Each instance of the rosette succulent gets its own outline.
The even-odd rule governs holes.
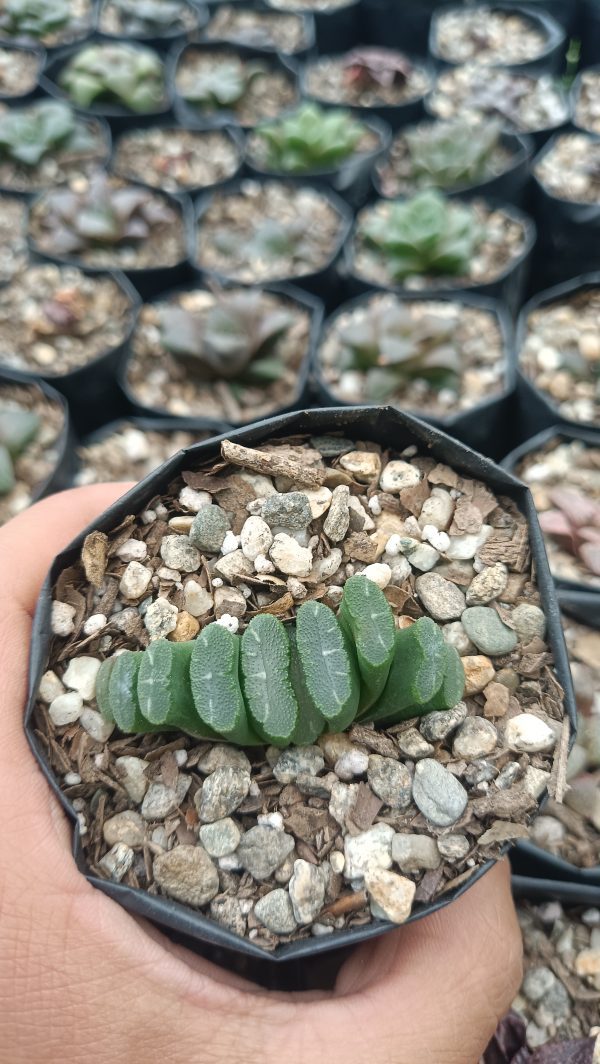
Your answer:
[[[366,91],[373,88],[388,88],[394,85],[403,85],[411,73],[413,68],[411,62],[402,54],[389,49],[377,47],[368,47],[352,50],[345,58],[346,79],[349,83]]]
[[[387,305],[377,302],[365,308],[363,315],[340,329],[338,335],[340,346],[340,366],[343,371],[351,370],[366,373],[365,395],[372,402],[384,401],[410,379],[426,379],[431,385],[442,387],[454,383],[460,367],[460,355],[454,335],[455,326],[452,320],[432,313],[425,313],[419,316],[412,314],[408,304]]]
[[[148,48],[119,43],[115,44],[92,44],[82,48],[65,66],[59,75],[59,85],[76,105],[85,108],[97,103],[117,104],[137,113],[148,113],[158,109],[165,103],[165,80],[163,63],[155,52]]]
[[[4,0],[0,13],[0,33],[12,37],[27,37],[41,39],[60,30],[68,24],[71,18],[71,8],[69,0]]]
[[[235,107],[242,99],[254,79],[265,73],[265,66],[259,62],[248,62],[233,57],[211,65],[207,64],[204,69],[198,69],[181,94],[192,104],[211,110],[217,110]]]
[[[203,380],[250,378],[255,381],[266,381],[280,378],[283,372],[282,363],[271,354],[274,343],[293,324],[293,315],[283,307],[274,307],[266,303],[260,291],[221,292],[207,313],[194,312],[175,305],[161,307],[159,314],[162,344],[197,377]]]
[[[376,212],[368,213],[359,224],[359,234],[367,245],[374,249],[382,256],[393,279],[399,281],[413,274],[446,275],[459,275],[468,272],[470,261],[482,237],[482,230],[472,207],[451,201],[435,190],[426,190],[407,200],[390,203],[387,211],[380,214]]]
[[[110,178],[104,172],[96,172],[81,190],[64,187],[51,191],[44,197],[42,223],[48,248],[55,255],[77,254],[91,247],[114,247],[135,244],[146,239],[154,226],[175,222],[176,214],[165,201],[149,190],[138,186],[111,184]]]
[[[311,744],[324,731],[342,731],[356,719],[389,725],[433,711],[453,708],[464,694],[464,668],[456,649],[446,644],[441,630],[431,618],[424,617],[405,629],[395,630],[392,611],[382,591],[366,577],[357,574],[346,582],[338,614],[319,601],[308,601],[298,608],[295,624],[285,625],[270,613],[255,615],[240,638],[216,621],[204,627],[196,639],[188,642],[154,641],[144,651],[126,651],[101,663],[95,694],[102,715],[125,732],[139,733],[174,727],[200,738],[219,739],[242,745],[272,743],[278,746]]]
[[[8,158],[21,165],[32,167],[37,165],[43,157],[54,151],[67,148],[73,151],[82,151],[92,146],[94,142],[83,123],[77,123],[76,118],[71,108],[63,102],[50,100],[42,100],[25,108],[8,111],[0,115],[0,157]]]
[[[31,441],[35,439],[40,428],[40,418],[36,413],[23,409],[0,408],[0,496],[8,494],[15,486],[15,479],[14,462],[20,456]]]
[[[264,163],[269,169],[287,173],[303,173],[334,168],[350,157],[356,150],[367,128],[354,118],[349,111],[338,109],[325,109],[314,103],[305,103],[292,114],[273,122],[266,123],[258,128],[256,136],[262,158],[264,152]]]
[[[476,125],[460,120],[449,122],[435,122],[429,125],[423,124],[405,131],[403,137],[409,149],[412,178],[418,185],[435,186],[446,189],[472,185],[486,178],[492,171],[492,161],[499,144],[502,129],[500,121],[490,121]]]

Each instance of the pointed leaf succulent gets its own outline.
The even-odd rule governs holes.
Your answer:
[[[24,166],[36,166],[44,156],[59,149],[81,150],[93,143],[86,130],[78,127],[74,113],[67,103],[50,100],[42,100],[24,108],[8,111],[0,116],[0,157],[4,156]]]
[[[231,109],[240,102],[254,79],[265,72],[265,66],[259,62],[241,60],[234,56],[230,59],[225,59],[212,65],[208,64],[203,68],[198,69],[194,77],[190,79],[183,92],[184,98],[193,104],[209,110]]]
[[[63,28],[69,23],[71,16],[71,6],[68,0],[5,0],[0,11],[0,33],[13,37],[28,37],[40,39]]]
[[[116,44],[91,44],[81,49],[63,68],[58,79],[60,86],[77,106],[87,108],[98,103],[107,103],[120,105],[136,113],[149,113],[162,107],[165,102],[165,80],[163,63],[157,54],[149,48],[120,43]]]
[[[501,122],[492,120],[475,125],[462,119],[448,122],[434,122],[430,124],[421,124],[405,131],[403,135],[409,149],[412,178],[417,184],[448,189],[472,185],[493,174],[493,157],[498,148],[502,129]]]
[[[304,173],[335,168],[356,152],[366,130],[365,126],[354,118],[350,112],[342,109],[325,109],[314,103],[305,103],[293,113],[273,122],[265,123],[256,130],[257,153],[262,165],[269,169],[287,173]]]

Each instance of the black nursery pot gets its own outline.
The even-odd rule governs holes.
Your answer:
[[[449,295],[459,299],[465,294],[481,295],[504,302],[512,315],[516,314],[521,304],[529,270],[529,263],[536,239],[536,227],[531,219],[515,207],[485,200],[487,205],[496,208],[502,208],[507,215],[521,222],[525,233],[525,243],[522,253],[491,281],[482,283],[471,283],[467,282],[454,286],[448,285],[444,286],[442,277],[439,282],[418,290],[421,298],[435,298],[439,295]],[[405,287],[398,284],[381,284],[368,279],[355,272],[353,246],[356,223],[345,244],[343,259],[340,269],[343,274],[348,294],[352,296],[375,290],[384,291],[392,291],[403,296],[407,293]]]
[[[563,26],[568,36],[577,36],[580,31],[580,0],[526,0],[526,5],[530,10],[547,14]],[[524,6],[519,0],[504,0],[505,5],[518,8]]]
[[[591,271],[600,270],[600,204],[575,202],[559,198],[548,191],[544,185],[536,176],[535,167],[555,145],[556,137],[552,137],[533,161],[532,175],[533,209],[540,236],[532,272],[532,288],[536,292]]]
[[[37,387],[47,398],[61,407],[63,415],[63,428],[57,443],[57,461],[54,468],[45,479],[37,487],[32,496],[32,504],[69,486],[76,464],[74,437],[69,408],[65,397],[43,380],[0,365],[0,385],[20,384]]]
[[[511,884],[514,897],[535,901],[559,901],[566,905],[592,907],[598,907],[598,886],[591,884],[582,884],[559,879],[555,874],[556,870],[550,867],[542,870],[545,874],[538,876],[532,873],[531,866],[523,861],[521,848],[517,852],[514,848],[511,852],[511,866],[513,870]]]
[[[78,434],[88,431],[106,420],[105,412],[118,408],[120,397],[117,381],[117,371],[126,351],[136,322],[141,300],[136,290],[124,274],[119,271],[101,271],[98,276],[110,277],[124,292],[130,304],[128,329],[123,339],[117,346],[106,350],[89,363],[62,374],[31,373],[20,370],[21,376],[33,383],[41,379],[58,391],[69,402],[74,428]],[[2,369],[2,354],[0,350],[0,369]]]
[[[87,108],[78,106],[59,85],[59,78],[62,71],[71,58],[89,44],[108,44],[108,41],[95,34],[83,42],[58,50],[52,55],[47,64],[43,75],[40,80],[40,87],[48,94],[59,100],[68,102],[80,114],[87,117],[101,117],[107,120],[113,132],[155,124],[160,117],[169,118],[172,113],[172,98],[166,64],[164,77],[165,95],[163,103],[151,112],[135,113],[124,106],[104,101],[92,104]],[[136,42],[128,39],[127,43],[136,48]]]
[[[580,0],[581,10],[580,14],[581,26],[581,52],[580,63],[582,67],[597,63],[600,56],[600,0]]]
[[[204,186],[189,186],[176,192],[166,193],[165,190],[147,182],[136,179],[135,183],[153,191],[171,195],[177,198],[189,196],[193,197],[211,192],[225,186],[239,177],[244,168],[245,137],[241,130],[233,126],[225,126],[215,131],[229,139],[236,150],[238,157],[238,162],[234,173],[223,181]],[[133,180],[121,174],[115,167],[116,153],[121,139],[127,134],[134,132],[133,128],[122,131],[120,135],[114,139],[109,168],[111,172],[125,180]],[[174,120],[170,120],[156,125],[156,130],[178,130],[183,132],[187,129],[194,132],[203,132],[199,129],[190,127],[183,127]],[[204,132],[210,133],[214,131],[208,129]]]
[[[34,44],[28,45],[15,44],[0,40],[0,51],[20,52],[33,55],[37,61],[37,69],[35,81],[32,88],[22,94],[16,95],[0,93],[0,103],[12,106],[19,106],[28,103],[41,95],[39,82],[45,70],[47,59],[46,50],[42,47]]]
[[[363,0],[361,15],[361,37],[365,44],[403,49],[423,57],[427,57],[430,24],[432,15],[438,8],[446,4],[448,0],[370,0]]]
[[[302,21],[303,29],[304,45],[293,52],[288,52],[266,43],[260,45],[261,50],[267,54],[278,54],[297,62],[304,62],[314,53],[316,45],[316,32],[313,12],[293,12]],[[261,2],[255,3],[250,0],[226,0],[227,6],[243,9],[256,9],[266,13],[279,14],[277,10]],[[214,43],[220,46],[248,46],[241,38],[206,36],[206,26],[204,26],[203,43]],[[223,4],[209,1],[208,6],[209,18],[213,17]]]
[[[328,261],[325,266],[311,272],[297,275],[293,274],[264,284],[289,284],[300,287],[315,295],[323,302],[325,309],[330,310],[340,303],[340,277],[337,271],[337,264],[352,227],[353,213],[349,206],[331,191],[320,187],[319,192],[335,210],[340,218],[340,231]],[[247,283],[238,281],[221,272],[207,269],[198,263],[196,256],[195,231],[192,251],[192,260],[194,268],[202,280],[208,283],[212,279],[220,285],[239,284],[244,287],[252,287],[254,282]],[[213,194],[209,193],[200,197],[196,202],[196,228],[202,225],[203,217],[211,204]],[[226,191],[234,194],[241,191],[242,182],[236,181],[227,186]],[[297,183],[287,178],[278,180],[282,184],[289,184],[290,188],[297,188]],[[301,181],[301,186],[312,187],[307,181]]]
[[[332,190],[340,196],[352,207],[356,209],[364,205],[368,199],[371,189],[371,181],[375,165],[389,148],[391,141],[391,131],[387,124],[370,116],[366,118],[361,118],[362,124],[379,139],[376,147],[368,152],[357,153],[334,168],[323,170],[314,170],[299,174],[292,174],[264,169],[254,162],[247,145],[246,152],[246,167],[252,176],[272,180],[287,180],[299,186],[306,184],[325,190]]]
[[[187,30],[180,26],[172,25],[165,28],[158,33],[128,35],[124,33],[112,34],[101,30],[100,21],[104,4],[102,0],[99,3],[97,24],[98,25],[97,34],[100,39],[109,42],[135,43],[150,47],[164,55],[172,45],[191,39],[195,39],[203,30],[208,20],[208,10],[203,4],[186,2],[186,6],[194,18],[194,26]]]
[[[436,302],[458,303],[488,312],[495,317],[501,333],[505,362],[504,384],[500,393],[475,405],[470,409],[445,418],[434,418],[414,409],[411,413],[493,460],[497,460],[504,454],[512,439],[512,421],[510,414],[515,385],[516,373],[512,355],[513,327],[511,316],[502,302],[464,293],[454,296],[446,292],[433,296],[413,292],[401,294],[402,303],[421,302],[434,298]],[[345,408],[352,406],[335,395],[326,382],[322,369],[319,344],[315,352],[314,369],[314,381],[317,401]],[[329,330],[340,316],[369,302],[373,292],[361,295],[338,308],[325,322],[321,335],[321,343]]]
[[[589,446],[600,447],[600,431],[574,426],[563,422],[544,429],[518,446],[505,456],[501,462],[501,467],[514,476],[518,475],[517,468],[530,453],[538,451],[554,440],[565,442],[580,441]],[[600,611],[600,587],[596,590],[592,590],[589,585],[584,582],[573,581],[564,579],[557,576],[554,581],[561,594],[565,592],[580,594],[585,592],[588,597],[581,601],[590,604],[594,598]]]
[[[295,13],[304,14],[312,14],[314,18],[316,48],[319,54],[340,53],[355,47],[360,42],[360,14],[362,0],[347,0],[343,6],[327,10],[314,10],[302,7],[302,0],[298,0],[298,6],[294,9]],[[267,9],[282,10],[278,8],[275,0],[265,0]]]
[[[374,104],[368,107],[339,103],[323,98],[309,90],[308,83],[309,66],[304,66],[300,73],[300,84],[302,96],[315,101],[325,108],[344,108],[353,112],[355,116],[366,121],[374,118],[386,123],[389,128],[394,132],[421,119],[425,113],[425,106],[426,94],[396,105]],[[415,64],[429,76],[431,87],[435,80],[435,73],[432,66],[421,59],[417,59]],[[406,53],[404,47],[398,45],[397,49],[412,62],[411,53]],[[386,47],[392,47],[388,39]]]
[[[560,75],[564,69],[567,44],[565,31],[562,25],[546,12],[523,4],[499,2],[494,2],[489,5],[493,11],[505,12],[509,14],[519,14],[533,24],[533,28],[542,33],[546,40],[546,46],[539,56],[534,59],[516,65],[507,63],[506,66],[524,73],[539,75],[545,73]],[[451,3],[434,13],[431,20],[429,38],[429,52],[441,69],[459,65],[442,57],[439,51],[437,41],[438,19],[451,10],[461,11],[461,7]],[[477,4],[467,5],[467,10],[477,6]]]
[[[520,441],[528,440],[532,435],[559,424],[576,435],[582,430],[588,429],[593,431],[599,427],[593,423],[577,422],[562,417],[557,406],[547,395],[538,389],[519,367],[521,351],[527,337],[527,320],[530,314],[537,309],[569,298],[576,293],[600,287],[600,271],[575,277],[569,281],[545,290],[532,297],[521,309],[517,323],[515,341],[515,347],[517,363],[517,383],[520,417]]]
[[[187,101],[176,89],[176,72],[187,51],[210,53],[228,51],[236,54],[245,61],[260,61],[268,70],[283,72],[294,85],[296,98],[288,111],[295,109],[300,101],[300,95],[298,87],[298,67],[293,58],[244,45],[212,41],[202,41],[197,43],[185,44],[180,48],[172,50],[167,66],[167,80],[174,103],[174,113],[178,125],[192,129],[200,129],[219,128],[225,126],[236,126],[244,131],[255,127],[242,124],[238,119],[234,111],[225,109],[214,111],[204,110]]]
[[[317,409],[270,419],[231,434],[230,439],[251,447],[282,436],[340,432],[346,437],[368,440],[399,450],[416,442],[434,458],[492,486],[494,490],[513,499],[528,519],[531,547],[558,677],[565,689],[565,709],[575,728],[576,712],[559,610],[531,495],[524,486],[484,458],[417,419],[388,407],[362,408],[344,410]],[[268,955],[258,946],[175,901],[98,878],[86,869],[78,835],[75,831],[74,854],[79,867],[90,883],[131,911],[146,918],[199,953],[211,955],[220,964],[243,972],[247,977],[276,987],[318,985],[322,976],[324,955],[343,950],[373,939],[394,927],[387,921],[376,920],[364,926],[284,945]],[[115,503],[88,527],[55,560],[39,597],[33,631],[29,673],[29,695],[25,723],[28,740],[43,772],[74,825],[77,818],[71,805],[59,787],[46,762],[44,749],[35,732],[33,712],[38,684],[47,662],[50,626],[51,591],[58,574],[78,558],[86,534],[93,530],[107,531],[115,527],[125,516],[141,509],[183,469],[219,456],[221,437],[180,452]],[[463,893],[492,866],[488,861],[471,879],[414,913],[410,922],[438,910]]]
[[[193,222],[193,210],[190,199],[184,194],[172,195],[155,189],[156,194],[168,200],[169,204],[181,218],[185,236],[186,254],[178,263],[171,265],[121,270],[124,275],[132,284],[142,299],[148,299],[167,288],[182,284],[190,278],[192,272],[189,258],[190,238]],[[41,250],[32,238],[28,235],[28,247],[33,261],[47,261],[62,265],[76,267],[89,274],[106,273],[108,268],[106,265],[97,267],[85,263],[74,257],[55,255]],[[34,202],[44,199],[42,194]],[[117,265],[114,270],[119,270]]]
[[[449,197],[459,196],[463,199],[492,198],[517,206],[522,206],[529,181],[530,171],[530,164],[534,149],[533,139],[525,134],[503,132],[500,137],[500,145],[511,153],[510,165],[501,173],[470,186],[444,190]],[[373,183],[376,194],[381,198],[394,198],[385,196],[377,167],[373,171]]]
[[[307,350],[301,365],[298,370],[294,389],[283,406],[274,408],[270,416],[275,417],[297,410],[305,404],[308,398],[311,368],[314,361],[316,348],[321,331],[324,313],[323,304],[320,299],[290,284],[284,283],[252,286],[256,289],[284,297],[310,313],[311,321]],[[197,427],[210,428],[214,435],[224,431],[223,422],[197,416],[189,418],[178,418],[165,408],[145,407],[136,397],[129,387],[127,376],[127,370],[131,354],[122,362],[119,373],[119,384],[130,408],[137,417],[155,419],[155,424],[163,425],[167,419],[173,428],[184,429],[191,425],[193,429]],[[250,416],[239,422],[231,422],[236,427],[250,423],[256,419]],[[160,295],[160,302],[166,301],[173,292],[167,292]],[[230,281],[224,284],[224,289],[241,287]],[[201,284],[188,285],[187,290],[196,290],[205,286]]]

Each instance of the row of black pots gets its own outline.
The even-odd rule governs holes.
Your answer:
[[[303,972],[320,967],[323,955],[370,940],[392,928],[387,922],[375,920],[369,925],[281,946],[267,957],[256,945],[215,924],[200,913],[162,896],[153,896],[121,884],[110,883],[93,876],[86,867],[75,825],[76,815],[49,768],[44,747],[38,739],[32,719],[39,679],[47,666],[51,590],[58,573],[78,559],[85,536],[92,528],[85,529],[55,560],[39,598],[35,620],[29,670],[29,696],[26,717],[27,737],[43,772],[74,825],[74,854],[79,866],[91,883],[134,913],[183,938],[186,943],[199,952],[218,950],[219,963],[239,968],[238,958],[243,957],[243,970],[259,981],[272,981],[275,971],[283,966],[289,978],[294,978],[294,965],[301,961]],[[229,434],[229,438],[251,447],[272,439],[291,435],[312,436],[341,432],[345,437],[372,441],[399,451],[414,443],[441,462],[490,486],[494,491],[513,500],[527,519],[541,602],[547,618],[549,643],[560,682],[565,690],[565,707],[575,732],[576,709],[556,595],[532,498],[522,484],[480,455],[423,422],[389,407],[344,409],[316,409],[269,419]],[[93,529],[107,532],[118,525],[126,515],[146,507],[150,499],[163,490],[181,470],[219,456],[221,436],[182,450],[93,521]],[[491,866],[489,861],[466,883],[416,911],[411,919],[416,920],[446,905],[479,878]]]

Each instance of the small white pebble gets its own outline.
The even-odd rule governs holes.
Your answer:
[[[94,614],[88,618],[83,627],[84,634],[88,636],[94,635],[105,627],[107,623],[107,619],[106,615],[99,613],[101,614]]]
[[[231,554],[239,548],[240,542],[240,536],[236,536],[232,531],[227,531],[225,535],[221,549],[221,554],[224,555]]]
[[[148,525],[153,523],[156,519],[157,515],[155,511],[149,509],[141,512],[140,518],[143,524]]]
[[[366,566],[363,571],[362,575],[376,584],[382,590],[388,586],[391,580],[392,574],[391,568],[386,563],[374,563]]]
[[[213,588],[223,587],[223,580],[219,577],[217,577],[212,580],[212,584]]]
[[[249,514],[253,516],[256,516],[261,514],[264,499],[255,499],[246,504],[246,509]]]
[[[168,511],[165,505],[160,502],[155,508],[156,516],[162,518],[166,518]]]
[[[193,513],[198,513],[203,507],[211,504],[212,498],[208,492],[204,491],[197,491],[187,486],[182,488],[178,496],[179,502],[185,509]]]
[[[51,630],[53,634],[64,638],[73,633],[74,629],[74,619],[76,612],[74,607],[66,603],[59,601],[52,602],[51,619]]]
[[[185,749],[175,750],[174,754],[175,760],[178,766],[179,767],[183,767],[187,762],[188,758],[188,754]]]
[[[119,589],[124,598],[133,599],[140,598],[147,590],[152,578],[152,570],[137,561],[130,561],[123,574],[119,585]]]
[[[234,853],[223,856],[218,859],[218,865],[223,871],[236,872],[241,870],[241,865],[237,857]]]
[[[80,775],[74,772],[70,771],[64,775],[64,782],[66,786],[73,786],[77,785],[81,783],[81,779]]]
[[[80,718],[80,722],[85,731],[89,734],[92,739],[99,742],[106,742],[114,730],[114,724],[104,719],[99,712],[86,706],[81,713]]]
[[[239,628],[239,618],[228,614],[223,614],[216,622],[216,624],[220,625],[233,634],[236,634]]]
[[[137,539],[130,538],[123,543],[115,552],[116,556],[122,560],[127,562],[144,560],[147,556],[147,548],[145,542]]]
[[[283,830],[284,826],[284,822],[282,814],[278,812],[272,812],[265,814],[259,814],[257,817],[258,824],[271,827],[277,830]]]
[[[386,543],[385,552],[392,557],[400,555],[401,549],[401,537],[397,533],[390,536]]]
[[[134,859],[134,850],[124,843],[120,842],[115,844],[99,861],[100,868],[115,882],[120,882],[132,866]]]
[[[438,530],[435,525],[425,525],[422,531],[422,539],[428,542],[440,553],[444,553],[450,545],[450,538],[446,532]]]
[[[272,573],[276,570],[274,564],[267,558],[263,555],[258,555],[254,561],[254,568],[257,573],[262,574]]]
[[[53,670],[49,670],[41,677],[38,693],[38,695],[42,701],[49,703],[65,692],[64,685]]]
[[[83,708],[83,700],[81,696],[78,692],[72,691],[58,696],[50,703],[49,710],[49,716],[55,726],[63,726],[73,723],[79,719]]]
[[[157,574],[161,580],[171,581],[180,584],[181,580],[180,579],[181,575],[179,571],[165,566],[163,566],[157,570]]]
[[[334,849],[329,855],[329,862],[334,873],[342,874],[345,863],[345,859],[344,854]]]
[[[99,659],[86,655],[82,655],[71,659],[63,677],[63,682],[66,687],[79,693],[84,701],[89,701],[95,697],[96,679],[100,666]]]
[[[77,815],[80,836],[87,835],[88,829],[85,817],[83,813],[79,812]]]
[[[381,514],[382,510],[380,502],[378,495],[373,495],[368,502],[368,506],[372,514],[378,516]]]

